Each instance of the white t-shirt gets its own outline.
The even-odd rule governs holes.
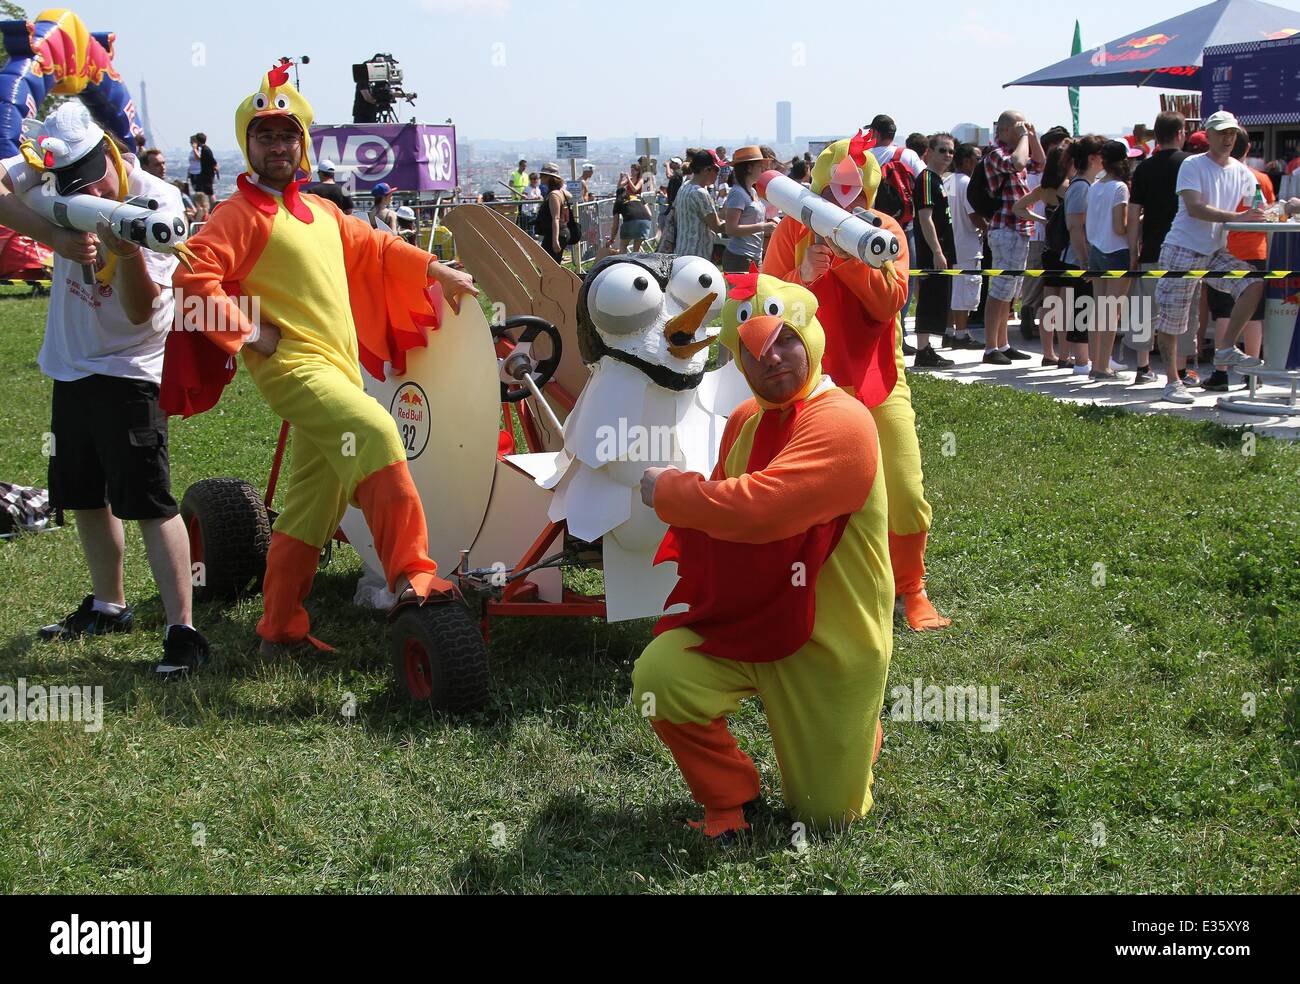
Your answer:
[[[974,212],[968,201],[967,190],[970,180],[969,176],[960,172],[951,172],[943,178],[944,192],[949,201],[956,253],[956,257],[962,260],[982,258],[983,252],[983,245],[979,230],[972,219]]]
[[[1178,211],[1164,243],[1177,245],[1203,255],[1208,255],[1226,246],[1227,233],[1222,224],[1195,219],[1188,214],[1186,201],[1181,194],[1186,189],[1200,192],[1204,204],[1227,211],[1236,211],[1243,201],[1248,208],[1253,199],[1257,182],[1249,169],[1239,161],[1230,158],[1226,166],[1219,166],[1208,154],[1197,154],[1184,160],[1179,168],[1176,190],[1179,194]]]
[[[159,383],[161,379],[166,334],[172,326],[174,299],[170,281],[179,260],[172,256],[144,249],[146,267],[151,279],[163,288],[151,321],[135,326],[126,315],[114,284],[85,283],[85,268],[55,253],[52,280],[44,341],[37,360],[43,373],[58,381],[74,381],[94,374]],[[128,163],[128,197],[146,196],[162,201],[165,208],[184,214],[180,193],[174,186],[145,172],[130,159]],[[16,192],[22,194],[40,183],[40,176],[19,155],[2,161]]]
[[[1103,177],[1088,188],[1086,202],[1087,206],[1085,226],[1087,242],[1103,253],[1112,253],[1128,248],[1127,238],[1115,233],[1113,214],[1115,207],[1129,204],[1129,188],[1126,182]]]

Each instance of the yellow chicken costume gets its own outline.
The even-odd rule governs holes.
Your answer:
[[[925,591],[925,550],[933,512],[924,495],[922,464],[909,388],[905,376],[900,312],[906,304],[909,260],[904,233],[893,218],[876,211],[885,228],[897,237],[902,249],[892,268],[875,269],[855,258],[834,257],[829,271],[807,286],[817,296],[828,333],[824,368],[839,384],[851,387],[871,412],[879,434],[885,484],[888,488],[890,552],[897,594],[903,603],[909,625],[915,630],[940,629],[951,623],[935,610]],[[828,145],[814,164],[811,189],[819,194],[829,187],[841,208],[872,207],[881,178],[880,167],[870,150],[870,139],[860,135]],[[812,234],[804,225],[788,215],[778,224],[763,263],[763,272],[792,283],[801,284],[800,268]]]
[[[671,526],[656,560],[676,560],[680,581],[668,599],[669,608],[683,602],[690,610],[662,617],[633,671],[633,698],[672,753],[694,798],[705,808],[703,831],[712,838],[747,828],[742,807],[759,795],[759,775],[751,759],[740,750],[725,721],[746,696],[762,697],[780,769],[785,802],[796,817],[816,827],[841,826],[864,814],[872,807],[872,756],[880,747],[879,721],[892,645],[893,576],[890,568],[885,484],[876,480],[879,442],[870,412],[820,372],[825,341],[814,295],[802,287],[755,273],[727,278],[736,286],[724,308],[721,340],[742,367],[741,345],[759,359],[786,325],[797,331],[807,351],[810,377],[799,393],[779,407],[756,397],[740,405],[726,423],[717,467],[710,477],[671,470],[659,475],[654,494],[655,512]]]
[[[251,167],[238,178],[238,192],[219,206],[201,232],[190,240],[194,270],[177,269],[173,285],[182,292],[177,305],[178,321],[192,317],[184,299],[202,297],[207,320],[199,327],[186,320],[169,337],[163,383],[164,408],[187,415],[209,408],[234,373],[233,354],[238,353],[269,406],[293,427],[293,471],[272,535],[264,584],[264,613],[257,630],[266,642],[323,644],[311,637],[304,601],[310,591],[321,548],[332,537],[349,501],[362,508],[391,590],[404,578],[419,598],[452,590],[428,555],[424,515],[394,420],[386,409],[363,391],[358,362],[381,379],[386,361],[402,372],[407,349],[425,344],[425,332],[436,327],[442,293],[429,287],[430,255],[341,212],[325,198],[299,194],[297,181],[278,193],[258,182]],[[249,129],[261,118],[278,115],[295,120],[303,133],[300,170],[309,175],[311,107],[288,81],[287,65],[281,63],[235,111],[236,137],[247,161]],[[261,323],[274,325],[282,335],[275,353],[268,357],[245,345],[258,331],[235,300],[240,294],[259,300]]]

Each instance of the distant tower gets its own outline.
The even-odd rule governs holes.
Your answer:
[[[154,139],[149,119],[146,81],[142,78],[140,85],[140,98],[137,110],[137,122],[145,136],[146,146],[154,146]]]
[[[776,142],[780,145],[786,145],[791,143],[792,137],[791,112],[791,103],[787,101],[781,101],[776,103]]]

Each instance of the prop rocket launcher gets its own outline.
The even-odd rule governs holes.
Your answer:
[[[174,254],[192,270],[192,254],[185,244],[188,228],[184,215],[159,200],[144,196],[128,199],[129,175],[127,165],[117,147],[81,103],[63,103],[32,128],[32,135],[22,140],[19,149],[25,163],[42,178],[22,194],[26,206],[59,227],[86,233],[95,233],[102,222],[120,239],[157,252]],[[116,176],[117,191],[113,198],[83,193],[111,174]],[[97,276],[105,284],[111,280],[116,257],[111,257]]]
[[[96,232],[100,221],[109,226],[113,233],[123,240],[156,252],[174,254],[192,271],[192,255],[186,242],[187,224],[184,215],[167,209],[156,199],[139,197],[120,202],[89,195],[60,196],[52,193],[52,185],[41,184],[26,195],[24,201],[31,208],[53,223],[67,229],[91,233]]]
[[[756,191],[763,200],[804,225],[817,236],[831,241],[842,251],[861,260],[874,268],[883,269],[892,277],[894,260],[899,255],[900,247],[897,237],[881,227],[879,218],[866,210],[860,208],[851,213],[813,192],[807,187],[775,170],[762,174],[756,183]],[[853,193],[855,198],[861,187],[860,183]]]

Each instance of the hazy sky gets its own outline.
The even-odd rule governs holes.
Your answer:
[[[1073,7],[1016,0],[935,0],[929,3],[837,0],[812,5],[783,0],[712,4],[689,0],[628,3],[552,0],[385,0],[381,3],[157,2],[153,0],[74,0],[69,5],[92,29],[117,32],[116,64],[136,97],[143,77],[156,138],[165,146],[181,146],[190,132],[203,129],[217,149],[233,149],[233,109],[279,56],[310,55],[300,82],[320,122],[350,122],[352,63],[387,50],[401,62],[421,121],[455,120],[461,139],[552,137],[557,131],[599,138],[626,135],[699,138],[702,123],[706,137],[775,137],[775,101],[792,101],[794,134],[847,133],[880,111],[894,115],[902,132],[940,130],[965,121],[987,125],[1003,108],[1020,108],[1043,127],[1070,121],[1065,89],[1001,85],[1068,55],[1076,15],[1086,49],[1199,5],[1185,0],[1098,0]],[[1155,117],[1159,90],[1104,86],[1082,90],[1082,128],[1114,133]]]

